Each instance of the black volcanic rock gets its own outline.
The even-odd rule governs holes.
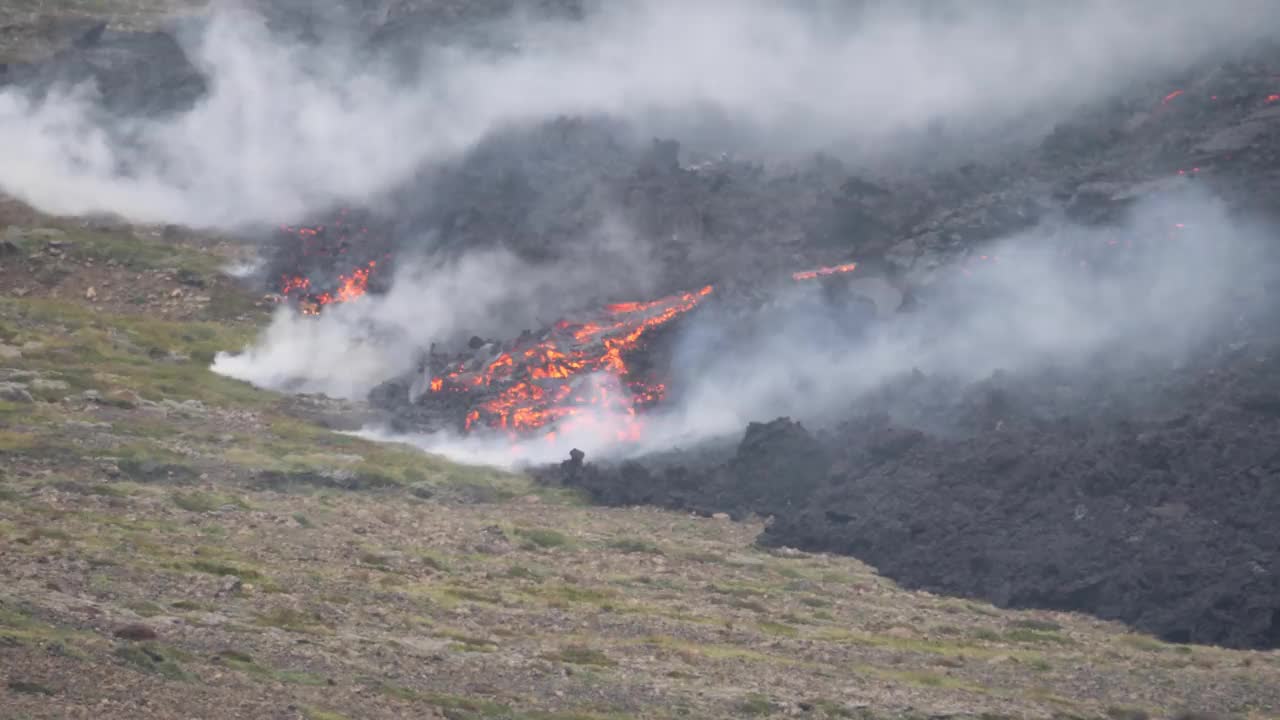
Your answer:
[[[113,114],[134,117],[155,117],[179,112],[190,108],[208,90],[205,78],[190,61],[174,35],[168,32],[114,32],[95,25],[80,36],[72,46],[37,64],[16,66],[0,77],[5,83],[21,86],[39,96],[54,91],[90,84],[97,90],[100,107]]]

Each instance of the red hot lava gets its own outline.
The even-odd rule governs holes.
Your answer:
[[[280,276],[277,292],[287,301],[295,302],[303,314],[316,315],[326,305],[351,301],[368,293],[371,277],[377,272],[384,271],[389,248],[344,209],[327,224],[308,226],[284,226],[279,229],[285,241],[279,244],[288,273]]]
[[[597,426],[620,417],[622,422],[607,429],[620,440],[637,439],[640,429],[636,411],[664,399],[667,389],[662,383],[637,377],[628,363],[628,355],[643,347],[649,333],[698,306],[712,291],[711,285],[697,291],[678,294],[649,302],[608,305],[597,317],[581,323],[559,322],[540,338],[523,338],[483,362],[462,362],[456,369],[430,379],[429,390],[431,394],[464,393],[483,395],[465,418],[464,426],[467,431],[483,426],[516,434],[554,428],[563,431],[586,425]]]
[[[286,276],[282,278],[280,294],[287,299],[297,299],[301,312],[310,315],[317,315],[322,307],[330,304],[348,302],[366,294],[371,273],[376,269],[377,261],[370,261],[367,266],[354,269],[349,275],[338,275],[335,290],[316,293],[312,292],[310,279],[302,276]]]
[[[792,273],[792,278],[797,281],[808,280],[832,275],[848,273],[853,271],[857,268],[858,264],[854,262],[828,267],[823,267],[813,270]]]

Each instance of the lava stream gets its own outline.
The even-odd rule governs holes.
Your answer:
[[[542,338],[517,341],[483,364],[461,361],[454,369],[430,379],[429,393],[480,393],[463,423],[468,431],[484,426],[513,433],[526,433],[553,426],[561,432],[577,427],[609,425],[608,431],[620,440],[637,439],[640,429],[637,410],[663,400],[666,389],[663,384],[635,377],[627,357],[644,345],[647,335],[700,304],[714,289],[708,287],[647,302],[621,303],[607,306],[597,317],[581,323],[559,322]]]

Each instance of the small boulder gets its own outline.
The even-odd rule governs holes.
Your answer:
[[[63,392],[70,389],[70,385],[64,381],[41,378],[37,378],[30,382],[30,389],[37,392]]]
[[[141,624],[130,624],[117,629],[114,634],[117,638],[126,640],[139,642],[155,640],[159,637],[155,630],[148,626]]]
[[[17,403],[26,404],[30,404],[34,402],[34,397],[27,391],[27,386],[21,383],[7,382],[0,382],[0,400]]]

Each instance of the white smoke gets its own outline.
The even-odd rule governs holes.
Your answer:
[[[1137,78],[1182,68],[1211,52],[1227,51],[1272,32],[1280,7],[1266,0],[1222,3],[1088,0],[1056,6],[964,3],[925,14],[899,3],[784,3],[761,0],[652,1],[605,4],[582,24],[527,21],[517,29],[516,50],[498,56],[465,49],[424,50],[422,65],[411,82],[334,44],[315,50],[284,44],[243,10],[217,11],[189,52],[210,81],[210,93],[188,111],[160,120],[107,121],[93,109],[93,88],[71,88],[36,102],[17,89],[0,90],[0,190],[58,215],[110,212],[135,221],[225,227],[291,221],[338,201],[368,202],[428,165],[455,158],[501,127],[568,114],[605,114],[678,135],[712,116],[764,154],[838,147],[879,147],[941,119],[953,125],[999,127],[1029,116],[1046,117],[1105,96]],[[646,434],[655,444],[738,431],[747,420],[812,411],[815,398],[845,399],[907,368],[961,368],[977,376],[997,366],[1026,365],[1056,354],[1089,352],[1128,339],[1163,340],[1183,332],[1175,316],[1193,316],[1232,288],[1220,259],[1184,253],[1086,291],[1052,258],[1000,249],[1015,270],[983,288],[988,300],[947,319],[930,316],[896,327],[860,346],[820,347],[784,330],[747,351],[691,362],[683,404]],[[553,319],[562,274],[590,275],[596,262],[534,270],[505,254],[471,254],[455,264],[406,269],[386,296],[335,307],[318,321],[280,313],[253,347],[217,358],[215,370],[262,385],[358,398],[379,381],[407,369],[424,345],[459,332],[496,333]],[[561,457],[572,438],[560,438],[525,457]],[[1231,231],[1222,219],[1205,209],[1195,220]],[[631,279],[643,298],[644,277]]]
[[[1265,0],[1236,0],[1228,5],[1150,0],[1115,3],[1093,0],[1058,6],[969,3],[926,14],[899,3],[867,3],[856,12],[839,3],[782,3],[763,0],[654,1],[605,4],[582,24],[526,21],[516,29],[516,51],[497,56],[458,48],[424,52],[422,68],[411,84],[335,42],[316,50],[281,44],[254,15],[233,8],[217,11],[189,52],[210,80],[211,91],[193,108],[172,118],[127,123],[128,146],[113,143],[113,127],[90,109],[92,89],[81,88],[34,103],[17,90],[0,91],[0,189],[53,214],[110,212],[138,221],[220,226],[291,221],[338,200],[362,201],[393,187],[425,164],[457,156],[499,126],[564,114],[603,113],[677,131],[707,115],[725,119],[763,154],[782,146],[793,150],[880,145],[903,130],[923,128],[938,118],[955,125],[999,126],[1032,112],[1047,115],[1103,95],[1136,77],[1181,66],[1208,52],[1232,48],[1269,32],[1280,8]]]
[[[682,326],[674,373],[668,380],[676,402],[639,418],[639,440],[628,432],[638,420],[620,411],[592,408],[590,416],[555,432],[514,441],[504,432],[401,434],[367,427],[365,437],[404,441],[457,460],[509,467],[559,461],[574,447],[585,449],[595,458],[622,458],[737,437],[747,423],[787,415],[803,420],[821,420],[857,412],[858,398],[913,370],[974,382],[998,370],[1029,373],[1050,365],[1086,374],[1100,358],[1111,367],[1175,366],[1206,342],[1215,329],[1235,321],[1240,307],[1255,301],[1270,270],[1254,256],[1265,231],[1240,224],[1220,203],[1191,185],[1174,195],[1149,199],[1135,206],[1132,219],[1121,228],[1091,229],[1053,223],[990,243],[978,251],[989,260],[975,263],[968,275],[957,266],[947,268],[935,301],[920,310],[875,323],[866,334],[850,334],[851,313],[818,300],[813,283],[777,287],[777,308],[742,323],[728,322],[713,312],[692,315]],[[350,343],[355,334],[339,320],[352,308],[343,307],[321,321],[278,319],[261,345],[302,362],[329,342]],[[315,365],[290,365],[294,374],[326,378],[329,393],[337,377],[385,377],[388,369],[348,349],[348,354],[333,354],[332,374]],[[277,362],[249,354],[237,359],[245,378]],[[306,340],[290,343],[286,333],[308,327]],[[424,338],[439,334],[439,328],[423,316]],[[467,277],[471,271],[457,266],[439,277]],[[231,359],[220,358],[218,368],[235,375]],[[444,298],[458,289],[446,286],[436,291]],[[489,307],[483,300],[474,307],[480,315]],[[1116,259],[1121,253],[1133,259],[1128,265]],[[384,309],[369,305],[382,322]],[[455,316],[444,314],[438,320],[450,324]],[[1096,271],[1097,261],[1112,267]]]
[[[355,301],[327,306],[319,317],[302,316],[283,306],[260,337],[249,347],[238,353],[219,353],[212,370],[263,387],[295,392],[314,392],[342,398],[361,399],[375,386],[413,368],[418,358],[435,341],[453,340],[470,334],[506,338],[527,329],[541,328],[575,308],[576,299],[616,291],[647,297],[653,292],[657,281],[646,243],[638,241],[611,219],[579,246],[570,261],[532,266],[504,249],[470,253],[457,260],[415,263],[408,257],[385,295],[368,295]],[[601,268],[625,269],[608,273]]]
[[[1135,207],[1132,221],[1120,228],[1043,227],[998,241],[978,250],[989,260],[973,264],[971,274],[950,266],[946,286],[929,306],[878,325],[866,336],[850,337],[846,331],[851,319],[816,303],[795,302],[793,311],[767,317],[768,327],[745,343],[726,336],[726,327],[712,319],[688,329],[680,368],[670,384],[685,388],[680,405],[656,428],[655,442],[739,433],[748,422],[787,415],[809,419],[856,410],[858,397],[914,370],[967,381],[982,379],[997,370],[1032,371],[1052,365],[1085,375],[1094,363],[1105,362],[1109,368],[1170,368],[1182,362],[1217,330],[1236,321],[1241,309],[1257,302],[1263,284],[1274,271],[1255,259],[1267,232],[1231,218],[1222,203],[1190,187],[1172,197],[1149,199]],[[1131,253],[1142,247],[1127,267],[1116,258]],[[1096,271],[1098,262],[1119,266]]]

